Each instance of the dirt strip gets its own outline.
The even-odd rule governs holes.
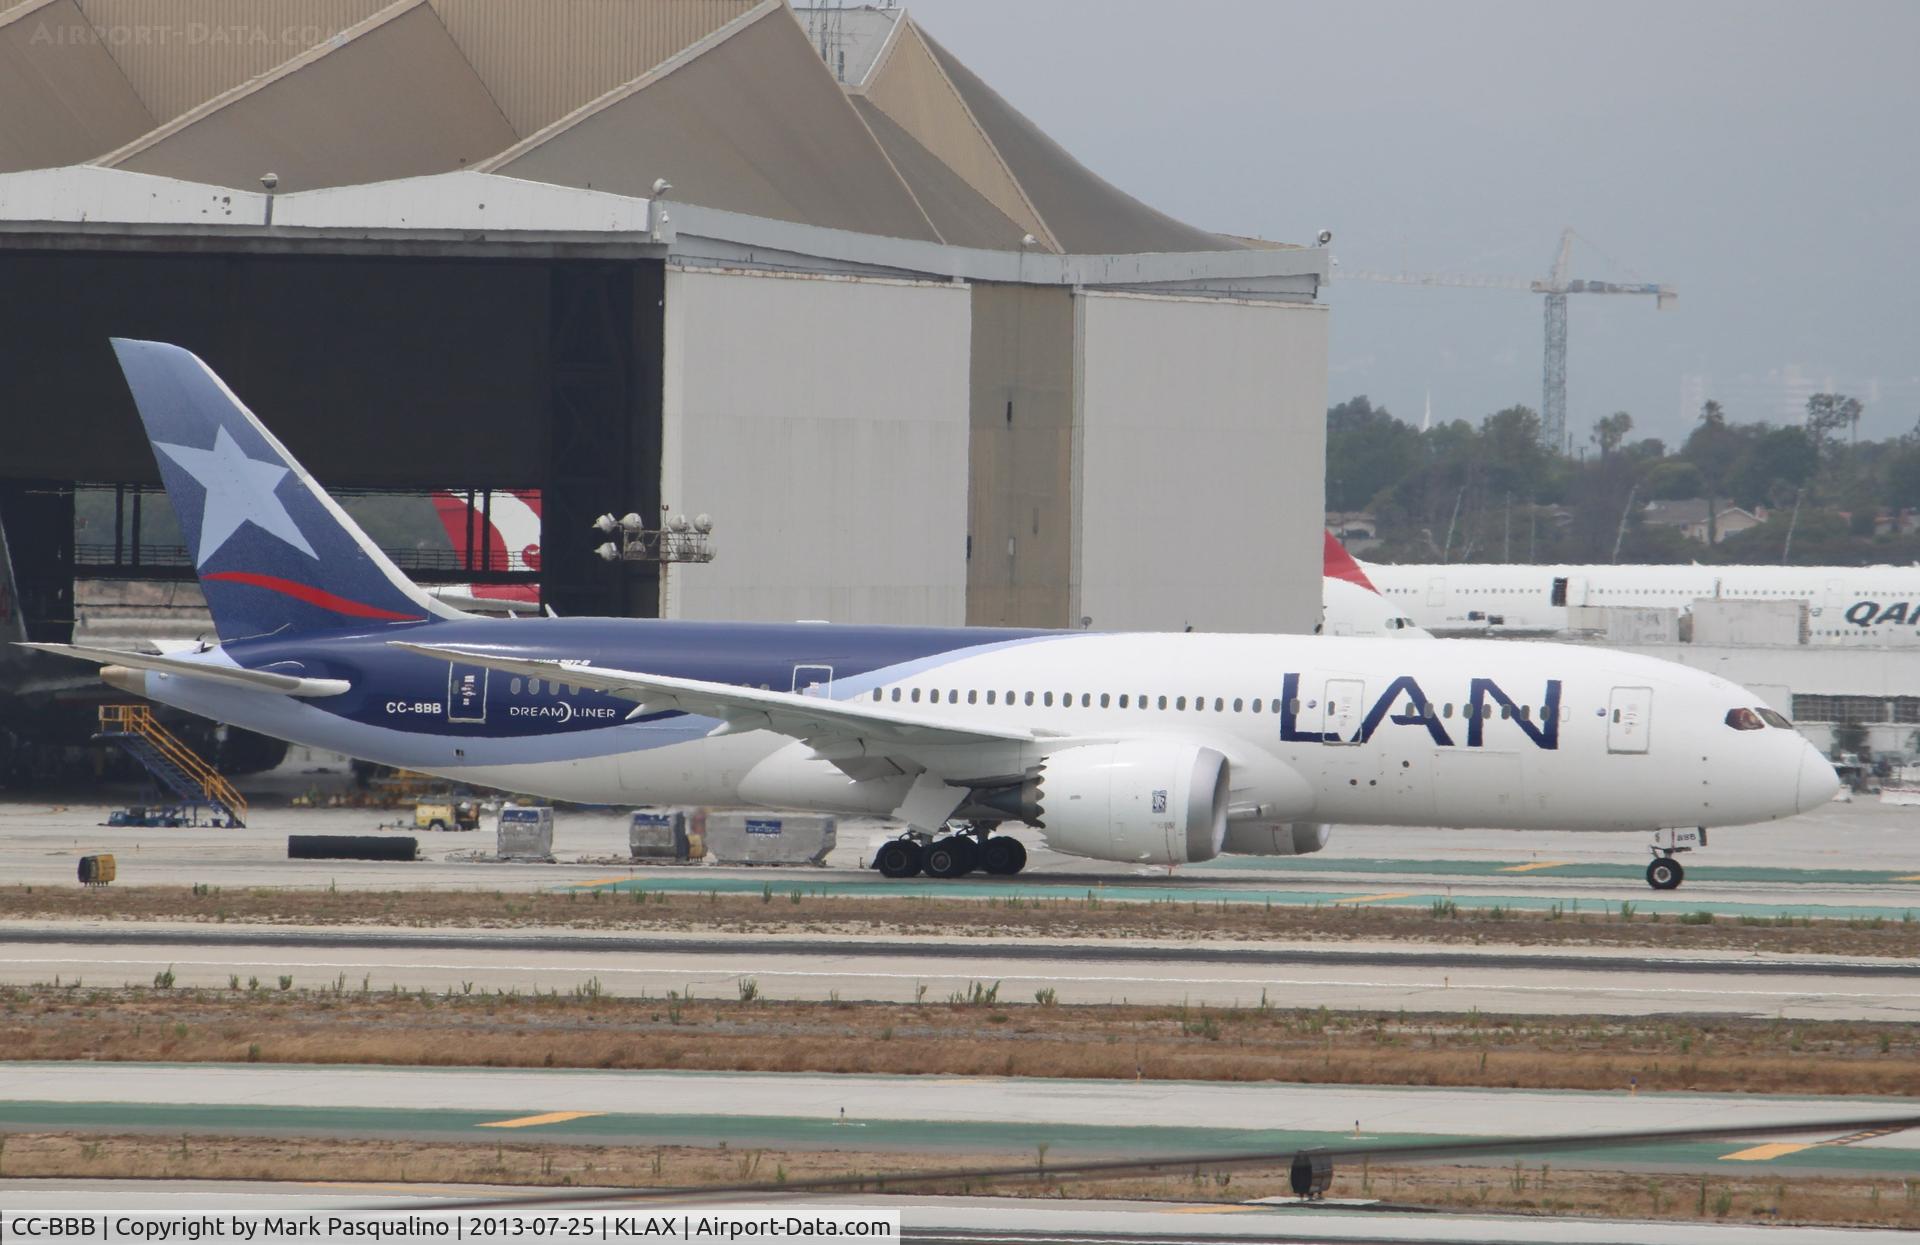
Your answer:
[[[609,997],[588,987],[564,994],[395,994],[339,980],[327,989],[276,989],[277,982],[236,981],[233,990],[99,989],[73,985],[0,989],[0,1051],[6,1059],[685,1069],[724,1071],[971,1075],[1561,1089],[1873,1095],[1920,1095],[1920,1029],[1902,1024],[1709,1018],[1499,1017],[1481,1014],[1356,1013],[1253,1007],[1066,1006],[1006,998],[989,982],[964,999],[911,1004]]]
[[[1321,908],[1191,901],[1119,902],[1095,889],[1082,898],[1030,898],[1017,893],[980,900],[827,896],[809,893],[803,882],[782,879],[753,894],[678,891],[444,892],[195,887],[57,888],[16,885],[0,889],[0,920],[103,920],[485,929],[554,928],[575,930],[893,936],[984,936],[1235,941],[1389,939],[1413,943],[1656,948],[1676,954],[1720,950],[1920,959],[1920,915],[1834,919],[1717,916],[1709,912],[1660,914],[1612,906],[1609,912],[1458,907],[1443,901],[1417,909],[1349,904]]]
[[[370,1183],[389,1190],[397,1184],[690,1188],[752,1181],[775,1185],[817,1177],[860,1175],[883,1177],[928,1170],[924,1156],[848,1151],[779,1151],[718,1148],[444,1143],[343,1139],[183,1137],[0,1133],[0,1174],[10,1178],[195,1179]],[[1503,1166],[1359,1165],[1338,1168],[1328,1197],[1378,1199],[1391,1205],[1445,1210],[1718,1222],[1754,1222],[1920,1228],[1914,1184],[1856,1177],[1723,1177],[1664,1172],[1607,1172],[1520,1161]],[[1175,1175],[1081,1182],[932,1182],[920,1192],[983,1195],[1106,1198],[1193,1203],[1236,1203],[1289,1194],[1286,1171],[1195,1171]],[[949,1156],[938,1165],[947,1169],[1006,1164],[1008,1155]]]

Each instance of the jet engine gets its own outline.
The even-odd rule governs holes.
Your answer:
[[[1229,825],[1221,851],[1227,854],[1265,856],[1302,855],[1320,851],[1328,844],[1331,827],[1324,823],[1296,822],[1235,822]]]
[[[1173,742],[1132,741],[1069,747],[1048,755],[1027,791],[1032,807],[1023,811],[1023,819],[1042,831],[1051,849],[1094,859],[1155,864],[1175,864],[1208,860],[1219,854],[1227,829],[1230,766],[1223,755],[1209,748]]]

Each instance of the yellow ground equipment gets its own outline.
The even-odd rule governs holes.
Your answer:
[[[461,831],[478,830],[480,822],[480,811],[477,801],[447,798],[434,800],[422,800],[415,804],[414,828],[436,831],[456,830]]]
[[[212,810],[215,822],[237,828],[244,826],[248,803],[231,782],[155,719],[149,707],[142,704],[100,705],[99,712],[100,730],[95,741],[118,743],[163,786],[190,808],[204,806]]]

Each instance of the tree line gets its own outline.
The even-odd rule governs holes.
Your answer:
[[[1800,423],[1733,420],[1718,401],[1706,401],[1680,446],[1652,437],[1634,439],[1632,414],[1622,411],[1597,420],[1578,452],[1567,454],[1541,444],[1539,415],[1527,406],[1511,406],[1473,423],[1458,419],[1420,430],[1359,395],[1328,410],[1327,509],[1373,514],[1382,543],[1368,555],[1384,562],[1574,562],[1862,564],[1920,561],[1920,533],[1902,532],[1901,512],[1920,508],[1920,425],[1904,435],[1879,441],[1857,439],[1863,404],[1846,394],[1820,393],[1809,398]],[[1647,503],[1698,500],[1714,518],[1716,543],[1690,539],[1681,528],[1647,522]],[[1719,532],[1717,514],[1730,504],[1765,517],[1747,530]]]

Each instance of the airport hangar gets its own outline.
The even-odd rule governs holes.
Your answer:
[[[718,560],[672,571],[666,613],[694,618],[1295,631],[1318,622],[1326,361],[1325,251],[1208,234],[1135,201],[1076,162],[899,10],[792,10],[779,0],[398,0],[30,0],[0,14],[0,506],[34,637],[63,640],[72,627],[74,481],[153,485],[158,475],[106,342],[112,334],[172,340],[200,352],[326,485],[369,489],[538,488],[544,492],[542,591],[558,612],[655,616],[662,596],[653,568],[600,562],[590,521],[602,512],[711,514]],[[139,565],[137,535],[117,533],[109,564],[84,566],[87,576],[187,578],[188,568]]]

